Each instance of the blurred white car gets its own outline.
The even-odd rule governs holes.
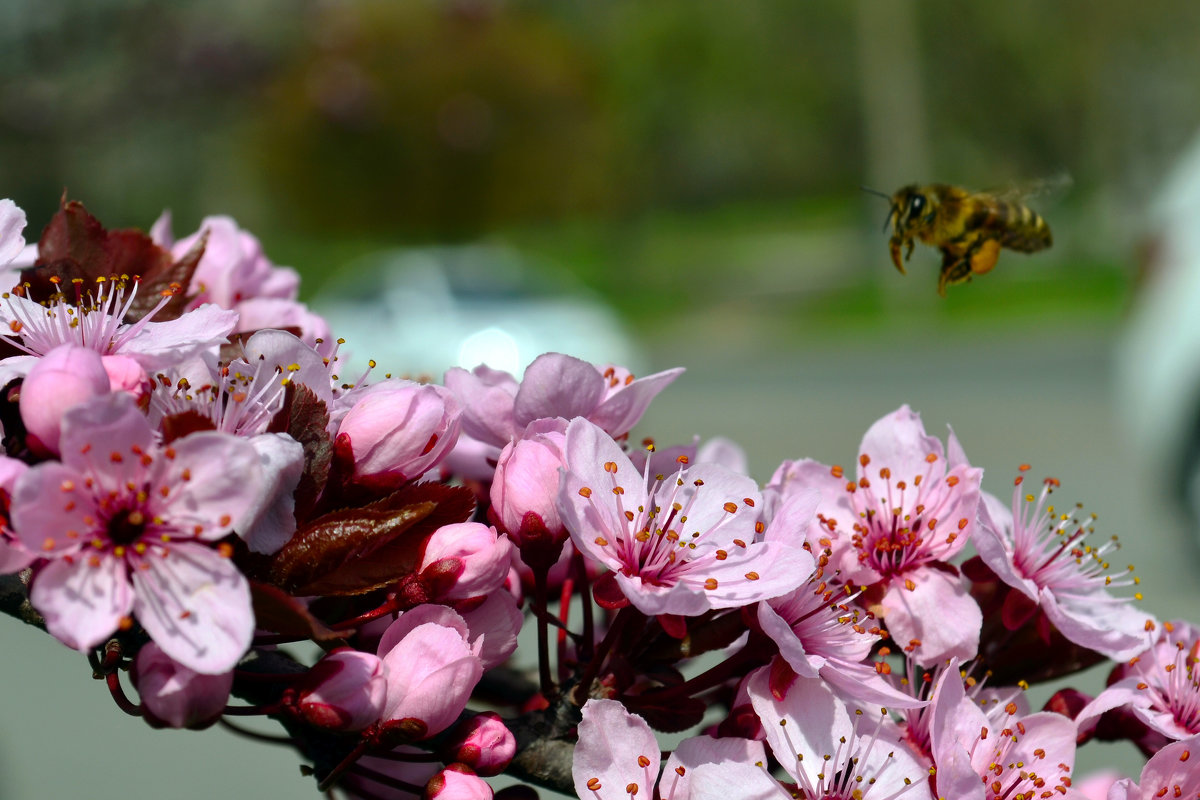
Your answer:
[[[1128,326],[1119,345],[1117,364],[1118,398],[1122,419],[1128,424],[1141,475],[1149,475],[1189,517],[1194,529],[1200,533],[1200,137],[1196,138],[1175,168],[1148,214],[1148,229],[1141,285]]]
[[[451,366],[473,367],[481,363],[520,376],[526,366],[542,352],[559,351],[596,363],[616,363],[640,372],[640,355],[614,312],[567,275],[536,270],[513,250],[491,246],[461,246],[378,252],[347,265],[309,305],[328,320],[335,335],[346,340],[342,353],[350,353],[350,366],[342,375],[351,380],[373,358],[381,371],[410,376],[427,375],[437,379]]]

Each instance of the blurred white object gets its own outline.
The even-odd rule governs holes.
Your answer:
[[[470,369],[481,363],[520,376],[526,366],[544,351],[563,352],[597,364],[616,363],[638,370],[642,365],[637,351],[614,313],[567,276],[555,274],[551,283],[543,272],[535,273],[517,253],[498,246],[466,246],[407,250],[388,250],[349,263],[311,303],[312,309],[326,318],[337,337],[345,338],[350,367],[342,370],[343,379],[353,380],[372,358],[384,373],[440,376],[452,365]]]
[[[1171,173],[1162,192],[1149,209],[1145,272],[1127,329],[1119,345],[1117,368],[1119,409],[1130,430],[1141,473],[1152,476],[1156,484],[1187,512],[1200,531],[1200,136],[1196,137]]]

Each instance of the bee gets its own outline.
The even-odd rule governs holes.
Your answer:
[[[904,262],[911,256],[915,239],[942,250],[943,260],[938,283],[938,294],[944,297],[948,286],[967,282],[975,275],[987,274],[996,265],[1001,247],[1026,253],[1033,253],[1050,247],[1052,243],[1051,229],[1042,217],[1020,202],[999,194],[969,191],[961,187],[945,184],[914,185],[902,188],[890,196],[869,190],[890,200],[891,205],[885,226],[892,229],[889,247],[893,263],[902,274],[906,273]]]

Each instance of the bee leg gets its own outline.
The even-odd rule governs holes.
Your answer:
[[[901,247],[904,242],[899,236],[893,236],[889,243],[889,247],[892,260],[898,271],[902,274],[906,274],[901,255]],[[908,249],[908,254],[905,259],[911,255],[912,247],[912,240],[907,241]]]
[[[968,254],[971,272],[975,274],[984,274],[990,271],[995,265],[998,259],[1001,247],[1000,242],[995,239],[985,239],[973,251]]]
[[[940,296],[945,297],[947,286],[960,284],[970,280],[972,273],[970,260],[968,256],[945,251],[942,268],[939,276],[938,291]]]

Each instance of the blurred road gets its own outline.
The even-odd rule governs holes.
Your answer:
[[[651,352],[656,369],[682,364],[690,370],[656,402],[636,434],[653,436],[660,444],[722,434],[738,441],[748,450],[753,476],[764,482],[781,459],[805,457],[852,467],[861,435],[874,420],[905,402],[921,412],[928,431],[941,436],[950,422],[973,463],[985,468],[984,488],[1007,499],[1018,463],[1031,463],[1033,476],[1053,475],[1062,481],[1059,504],[1078,501],[1099,514],[1098,533],[1120,535],[1124,557],[1142,577],[1146,609],[1164,618],[1195,615],[1200,603],[1196,548],[1150,490],[1163,476],[1137,474],[1112,406],[1110,357],[1114,331],[1081,327],[1054,336],[892,340],[792,352],[735,353],[718,342],[736,337],[717,328],[685,334]],[[0,621],[5,656],[0,694],[7,722],[0,730],[0,800],[29,800],[86,795],[92,800],[169,796],[181,800],[218,797],[289,798],[317,796],[310,780],[300,776],[292,752],[240,741],[222,732],[154,732],[114,708],[102,684],[91,680],[84,658],[6,618]],[[1082,750],[1079,773],[1113,763],[1136,777],[1139,763],[1131,748],[1090,746]],[[1103,674],[1089,676],[1097,687]]]

